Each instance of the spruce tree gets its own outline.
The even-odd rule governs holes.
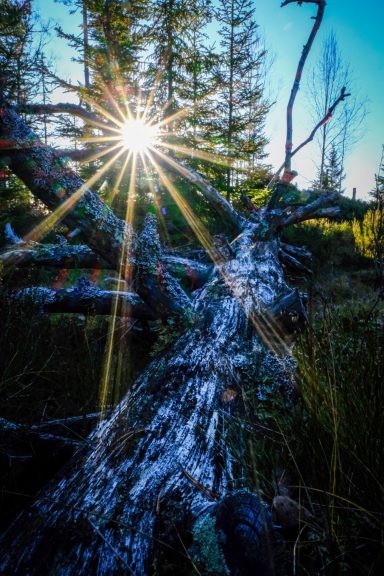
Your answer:
[[[46,28],[42,26],[33,10],[32,0],[1,0],[0,5],[0,71],[6,77],[7,101],[14,105],[24,105],[36,99],[46,99],[50,90],[49,83],[46,78],[41,65],[44,58],[43,50]],[[20,234],[31,220],[30,209],[35,205],[30,193],[21,181],[6,168],[6,158],[0,157],[0,228],[2,233],[6,222],[10,222]],[[32,120],[28,115],[25,120],[46,140],[46,118]]]
[[[263,96],[263,65],[266,54],[260,43],[252,0],[221,0],[215,14],[220,26],[219,32],[221,49],[220,61],[217,71],[219,86],[215,98],[217,105],[212,122],[213,137],[217,143],[216,150],[227,157],[233,164],[218,172],[216,185],[225,191],[228,200],[237,182],[236,174],[245,167],[241,163],[254,165],[256,161],[264,156],[263,148],[267,142],[263,132],[265,117],[269,107]]]
[[[342,161],[336,145],[332,143],[331,149],[328,155],[327,155],[323,170],[322,189],[336,191],[340,193],[345,192],[342,188],[342,182],[345,178]]]

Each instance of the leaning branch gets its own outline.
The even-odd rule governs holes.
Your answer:
[[[56,104],[23,104],[18,105],[14,108],[17,113],[40,115],[67,114],[78,117],[86,122],[97,126],[103,129],[107,129],[111,127],[111,125],[105,121],[102,117],[86,109],[81,106],[69,103],[58,103]]]
[[[210,203],[226,220],[230,222],[234,229],[239,233],[244,227],[244,223],[242,218],[227,200],[210,184],[196,171],[184,165],[175,159],[166,155],[156,148],[151,148],[152,153],[156,154],[156,162],[166,169],[171,171],[177,175],[181,176],[196,186],[198,189]]]
[[[312,219],[327,218],[337,216],[341,210],[337,207],[323,207],[335,202],[339,196],[338,192],[331,191],[320,195],[320,197],[313,202],[299,208],[289,215],[283,215],[279,223],[279,227],[286,227],[301,222]]]
[[[120,270],[122,248],[128,243],[132,246],[135,240],[132,228],[114,215],[113,211],[101,201],[98,195],[91,190],[90,186],[96,182],[106,168],[101,169],[86,183],[74,172],[67,167],[64,161],[57,157],[55,150],[43,144],[17,113],[0,98],[0,130],[1,138],[15,143],[15,148],[1,153],[3,158],[13,173],[22,180],[29,190],[51,210],[52,214],[28,236],[28,240],[38,240],[62,220],[71,229],[79,228],[86,243],[115,269]]]
[[[25,305],[46,313],[73,313],[103,315],[110,315],[112,310],[119,316],[129,317],[144,320],[154,320],[155,316],[151,310],[137,294],[129,292],[102,290],[85,281],[72,288],[57,290],[44,287],[34,287],[18,290],[8,295],[9,300]]]
[[[301,5],[304,3],[313,3],[317,5],[318,9],[314,24],[306,44],[304,45],[297,69],[295,79],[292,88],[287,108],[287,129],[285,153],[284,172],[289,182],[289,176],[291,172],[291,163],[293,143],[293,107],[299,89],[304,66],[313,43],[321,24],[323,17],[326,3],[325,0],[286,0],[280,5],[283,7],[289,4],[294,3]]]

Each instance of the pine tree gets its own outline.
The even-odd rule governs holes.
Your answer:
[[[215,85],[213,74],[213,69],[217,61],[217,56],[214,51],[214,46],[209,45],[209,37],[205,29],[213,17],[210,3],[203,0],[192,0],[189,10],[190,16],[190,23],[186,36],[186,60],[184,80],[180,93],[183,106],[189,110],[186,116],[185,136],[192,148],[198,148],[205,136],[204,127],[210,112],[208,95],[214,91]]]
[[[153,90],[153,108],[159,116],[166,118],[172,117],[176,112],[182,108],[182,104],[180,91],[184,84],[187,59],[187,32],[192,20],[192,12],[189,3],[185,0],[159,0],[151,3],[149,14],[148,40],[150,44],[150,50],[145,63],[148,91]]]
[[[340,155],[335,144],[333,144],[330,151],[325,160],[323,171],[322,185],[321,188],[323,189],[336,191],[340,193],[344,192],[341,187],[342,182],[345,178],[342,162]]]
[[[216,17],[221,27],[219,31],[221,49],[219,66],[217,72],[220,86],[215,97],[217,104],[215,116],[212,120],[213,135],[217,143],[217,150],[236,163],[229,167],[219,173],[216,185],[225,190],[228,200],[237,182],[239,171],[235,168],[240,168],[238,160],[252,164],[264,156],[263,149],[266,143],[263,128],[265,117],[269,107],[263,96],[263,64],[266,54],[265,50],[261,48],[255,18],[255,10],[251,0],[221,0],[216,12]]]
[[[15,105],[21,105],[26,104],[40,97],[47,98],[50,90],[49,84],[42,70],[41,64],[44,57],[43,53],[45,28],[41,24],[37,27],[38,20],[33,11],[32,0],[3,0],[0,4],[0,70],[7,79],[7,101]],[[0,210],[1,214],[0,229],[4,230],[4,224],[9,221],[20,230],[31,218],[30,209],[34,203],[30,193],[21,181],[7,170],[5,159],[0,157]],[[46,140],[46,118],[34,120],[27,116],[28,123]]]

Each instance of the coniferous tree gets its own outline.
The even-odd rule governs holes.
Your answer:
[[[218,185],[225,190],[228,200],[236,183],[236,164],[239,168],[239,161],[253,163],[264,156],[263,149],[266,143],[263,128],[265,117],[269,107],[263,96],[263,64],[266,53],[260,45],[253,3],[249,0],[221,0],[215,14],[221,27],[219,31],[221,50],[218,69],[219,87],[216,95],[217,107],[212,123],[213,133],[217,143],[217,150],[235,162],[235,166],[228,166],[218,174]]]
[[[153,90],[153,106],[158,115],[167,118],[171,117],[182,108],[181,90],[185,80],[185,73],[187,62],[187,32],[192,21],[192,12],[186,0],[158,0],[150,3],[148,36],[150,44],[150,52],[146,60],[146,68],[147,84],[150,90]]]
[[[209,44],[209,37],[205,28],[212,18],[212,9],[209,2],[202,0],[193,0],[190,5],[190,23],[186,36],[186,60],[184,84],[181,89],[181,96],[184,107],[189,108],[186,117],[186,139],[194,149],[200,147],[205,136],[204,127],[210,112],[208,95],[214,92],[215,86],[213,75],[213,68],[217,61],[217,56],[214,51],[214,46]]]
[[[345,177],[342,160],[335,144],[333,144],[330,151],[325,160],[323,171],[322,184],[321,188],[328,190],[336,191],[340,193],[344,192],[341,187],[341,184]]]
[[[0,69],[7,79],[7,98],[9,102],[15,105],[27,104],[37,98],[43,98],[47,99],[50,91],[49,83],[44,74],[41,64],[43,59],[44,35],[46,28],[39,23],[39,33],[37,29],[38,18],[33,11],[32,0],[3,0],[0,4]],[[31,194],[20,180],[10,173],[5,166],[4,159],[0,157],[0,211],[2,216],[0,225],[3,231],[5,222],[10,221],[18,228],[23,228],[25,223],[30,220],[30,209],[34,204]],[[46,141],[46,118],[34,120],[27,116],[28,121]]]

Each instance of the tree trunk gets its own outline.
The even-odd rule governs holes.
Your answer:
[[[203,574],[247,574],[261,566],[264,574],[273,574],[273,549],[269,556],[266,538],[262,546],[257,546],[260,535],[267,532],[268,519],[261,523],[262,511],[258,499],[248,493],[249,515],[258,517],[249,534],[235,526],[244,522],[234,514],[231,526],[219,523],[221,504],[232,493],[231,501],[240,506],[247,492],[232,492],[240,487],[235,480],[235,464],[227,444],[232,412],[241,411],[241,390],[244,383],[250,382],[261,390],[260,399],[276,393],[291,397],[291,381],[286,376],[292,369],[292,361],[270,311],[281,294],[289,293],[277,256],[277,241],[255,242],[256,225],[251,224],[233,245],[236,257],[217,266],[211,281],[199,291],[194,301],[194,310],[199,319],[156,359],[152,362],[108,420],[101,422],[89,440],[89,446],[75,457],[64,472],[10,528],[2,540],[0,568],[2,574],[46,574],[87,575],[138,574],[161,573],[161,560],[177,546],[181,561],[189,563],[174,531],[179,531],[185,547],[189,544],[186,534],[192,531],[196,542],[190,552],[191,560]],[[203,556],[203,530],[218,530],[218,524],[227,536],[227,544],[215,560]],[[232,563],[239,563],[241,545],[247,540],[253,543],[244,554],[242,569]],[[267,344],[286,351],[280,355],[272,354]],[[212,529],[212,514],[218,523]]]
[[[298,208],[273,206],[260,208],[246,221],[196,172],[187,176],[240,233],[218,258],[206,284],[187,297],[172,274],[163,268],[163,254],[153,215],[147,215],[140,237],[129,231],[75,175],[56,162],[52,151],[34,140],[28,150],[24,142],[33,136],[16,114],[4,106],[0,118],[0,128],[12,142],[18,134],[21,151],[10,152],[7,164],[52,210],[71,203],[64,217],[69,226],[82,229],[86,243],[114,268],[122,251],[134,259],[134,281],[140,298],[163,320],[171,313],[166,349],[153,360],[109,418],[101,421],[86,445],[28,509],[21,514],[0,540],[0,573],[5,575],[54,576],[148,574],[261,575],[277,574],[281,566],[275,556],[275,542],[268,511],[244,483],[242,465],[231,454],[231,444],[241,449],[241,431],[233,425],[233,415],[243,415],[243,390],[255,387],[260,402],[280,394],[288,405],[291,400],[294,365],[290,354],[290,337],[305,315],[300,295],[287,287],[279,257],[288,253],[290,266],[297,267],[309,254],[280,243],[277,236],[283,227],[311,218],[335,215],[335,209],[322,208],[338,194],[323,194],[312,203]],[[177,171],[181,166],[172,159],[169,168]],[[219,255],[214,246],[207,246],[209,253]],[[129,241],[135,250],[125,248]],[[78,186],[84,194],[75,193]]]

